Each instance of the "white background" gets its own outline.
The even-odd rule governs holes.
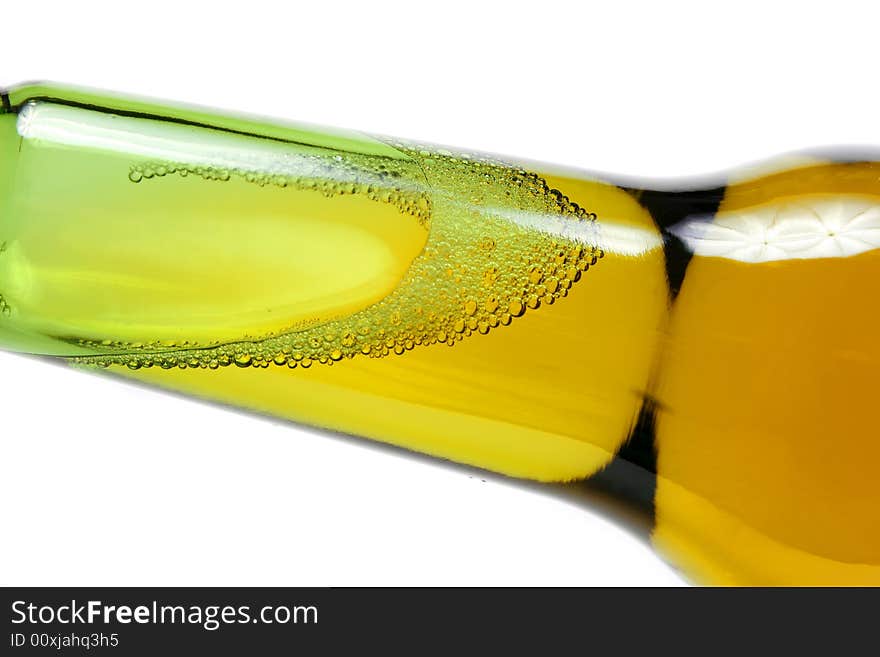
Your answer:
[[[0,18],[0,86],[33,79],[49,79],[523,156],[606,171],[663,176],[709,172],[792,149],[828,144],[876,145],[880,139],[876,2],[644,2],[356,2],[40,2],[5,3]],[[502,478],[169,395],[18,356],[0,354],[0,585],[277,585],[580,584],[674,585],[684,581],[630,533],[579,501]]]

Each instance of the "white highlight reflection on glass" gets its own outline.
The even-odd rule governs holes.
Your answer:
[[[249,173],[311,177],[343,181],[350,179],[351,173],[335,163],[326,150],[301,144],[282,143],[247,135],[239,135],[205,127],[181,125],[147,118],[134,118],[40,101],[26,103],[19,113],[16,125],[18,134],[25,139],[118,153],[127,156]],[[365,171],[358,176],[368,183],[381,184],[381,180]]]
[[[491,214],[529,230],[543,233],[549,236],[590,246],[594,245],[609,253],[632,257],[639,257],[663,246],[663,239],[658,231],[616,222],[612,217],[600,217],[598,222],[578,221],[563,215],[513,211],[503,208],[492,208]]]

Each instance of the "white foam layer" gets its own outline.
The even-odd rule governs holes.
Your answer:
[[[880,199],[863,196],[814,195],[789,202],[769,204],[735,212],[721,213],[711,221],[689,220],[672,227],[671,232],[681,238],[695,255],[720,257],[752,263],[797,259],[848,257],[880,247]]]

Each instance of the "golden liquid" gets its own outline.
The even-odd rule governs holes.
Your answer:
[[[610,463],[631,434],[648,398],[656,410],[656,546],[697,581],[720,583],[880,584],[880,490],[874,473],[880,454],[871,414],[880,353],[876,339],[878,267],[871,214],[880,203],[880,176],[875,164],[802,163],[770,175],[747,174],[724,190],[716,213],[698,220],[717,229],[714,242],[697,234],[679,294],[672,296],[667,273],[670,237],[631,190],[572,174],[528,169],[482,156],[357,135],[329,134],[79,93],[59,103],[60,90],[13,90],[7,114],[0,114],[0,343],[18,350],[62,356],[78,364],[322,427],[348,432],[518,477],[550,482],[586,479]],[[825,212],[859,215],[814,234]]]
[[[657,421],[658,474],[656,543],[700,580],[734,584],[879,584],[880,580],[880,487],[877,475],[880,450],[875,413],[880,369],[880,310],[876,294],[880,277],[880,251],[869,249],[849,257],[797,258],[753,265],[717,257],[694,257],[675,305],[656,393],[660,409]],[[880,166],[856,163],[806,167],[729,187],[718,213],[719,218],[755,207],[783,207],[794,202],[816,206],[830,199],[854,198],[876,207]]]
[[[514,319],[502,311],[496,324],[484,309],[493,292],[480,282],[460,297],[457,322],[466,322],[462,333],[447,329],[446,339],[408,347],[409,332],[387,344],[379,358],[357,353],[339,363],[315,361],[305,373],[296,348],[280,367],[267,354],[257,360],[266,367],[227,367],[215,372],[194,367],[140,370],[137,378],[320,426],[371,437],[454,460],[512,475],[545,481],[564,481],[586,477],[607,463],[628,433],[641,405],[667,303],[661,249],[639,258],[609,253],[568,291],[565,282],[551,305],[547,293],[541,297],[543,306]],[[587,192],[599,208],[635,217],[634,223],[650,229],[649,216],[630,198],[612,186],[572,181],[570,191]],[[485,230],[455,244],[473,263],[472,253],[484,248]],[[479,308],[472,316],[467,307],[473,296]],[[584,349],[572,350],[569,345],[587,340]],[[548,249],[549,268],[558,254]],[[486,276],[482,266],[470,277]],[[579,288],[589,288],[590,294],[578,294]],[[484,321],[488,330],[484,335],[479,325]],[[564,262],[554,270],[572,266]],[[497,268],[490,262],[485,271]]]

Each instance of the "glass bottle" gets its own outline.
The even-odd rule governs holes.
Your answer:
[[[233,115],[56,85],[30,84],[3,91],[0,113],[0,347],[63,359],[69,363],[393,444],[516,477],[548,482],[598,482],[637,502],[652,520],[652,541],[665,557],[696,581],[726,584],[880,584],[880,444],[872,411],[877,394],[880,261],[880,163],[862,154],[798,155],[726,173],[715,180],[660,182],[629,180],[375,136]]]

